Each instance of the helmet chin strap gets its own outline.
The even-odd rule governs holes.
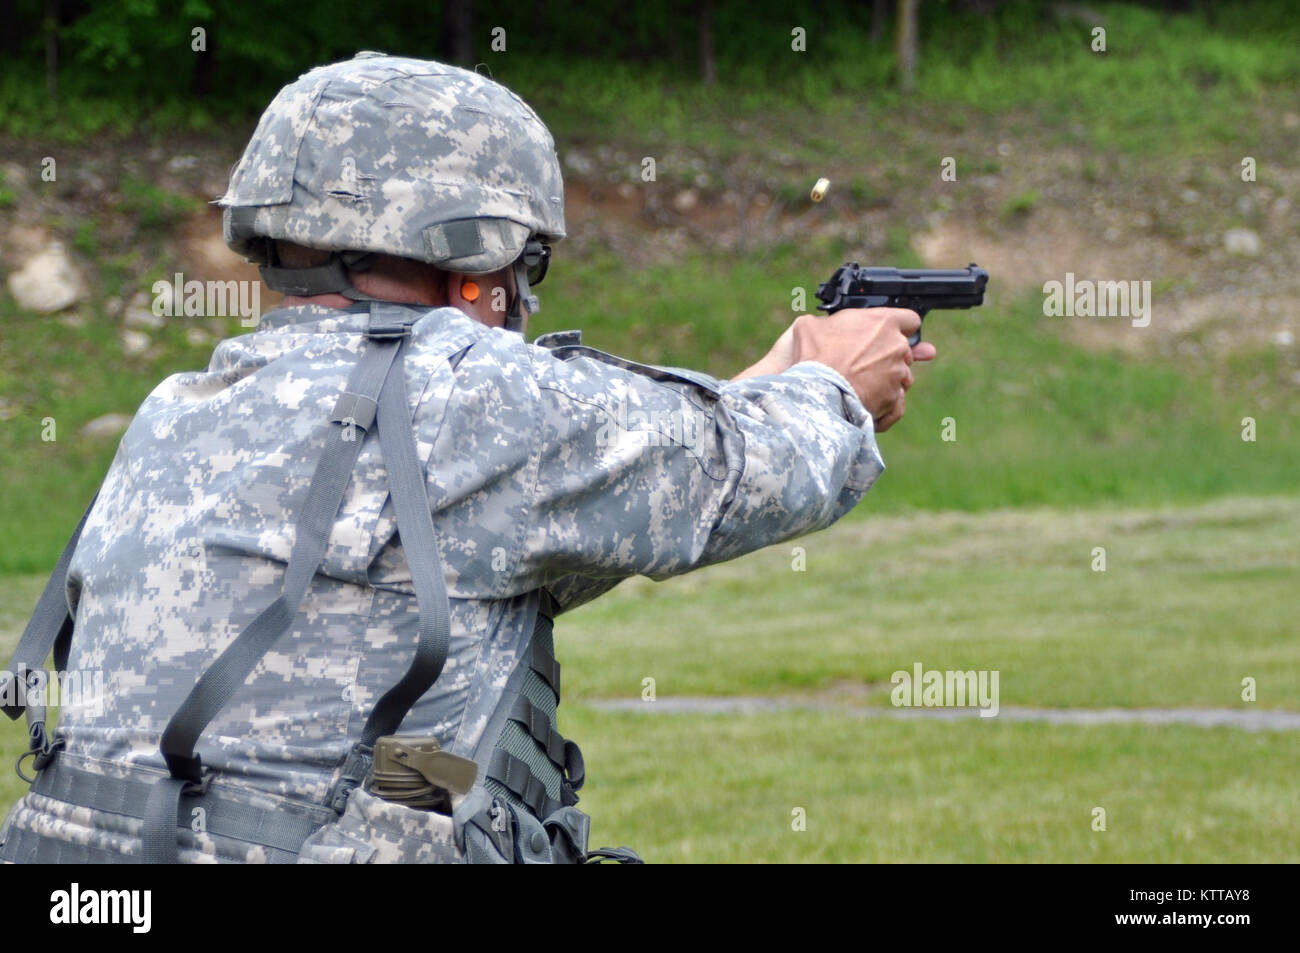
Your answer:
[[[523,255],[515,261],[513,267],[517,290],[506,317],[505,329],[523,334],[526,317],[536,313],[541,309],[536,295],[532,294],[527,276],[528,265]]]
[[[337,293],[356,301],[380,300],[359,291],[352,284],[349,277],[349,270],[366,271],[373,265],[375,254],[366,252],[333,252],[325,264],[313,267],[286,267],[281,265],[271,243],[268,263],[262,264],[259,268],[263,281],[273,290],[289,295],[310,297],[324,294]]]
[[[333,252],[326,264],[314,267],[293,268],[282,266],[275,256],[271,262],[259,266],[263,281],[273,290],[289,295],[308,297],[332,293],[340,294],[354,301],[386,301],[358,291],[350,281],[349,270],[364,271],[369,269],[375,258],[373,253],[349,252]],[[516,281],[516,292],[507,313],[504,326],[508,330],[523,333],[526,318],[541,309],[536,295],[532,293],[527,276],[528,268],[527,255],[521,255],[512,266]],[[391,302],[415,305],[419,302]]]

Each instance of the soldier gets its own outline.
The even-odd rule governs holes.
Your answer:
[[[638,573],[660,580],[828,526],[858,503],[884,468],[874,437],[901,418],[913,360],[933,359],[933,346],[906,344],[921,323],[914,311],[873,309],[797,319],[761,361],[727,381],[689,370],[641,365],[582,346],[572,331],[526,343],[522,333],[564,222],[561,176],[550,133],[529,107],[502,86],[470,71],[412,59],[366,54],[309,72],[282,90],[264,114],[221,200],[227,243],[261,266],[265,282],[288,296],[252,333],[221,342],[206,371],[170,376],[140,406],[71,551],[65,617],[60,569],[16,657],[38,669],[53,642],[57,668],[103,671],[108,690],[98,706],[64,708],[56,739],[45,736],[40,706],[30,705],[36,782],[5,820],[0,857],[12,861],[527,862],[636,861],[630,849],[590,850],[587,817],[574,806],[585,774],[579,749],[556,730],[560,684],[550,620]]]

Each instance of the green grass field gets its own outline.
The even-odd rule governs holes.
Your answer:
[[[1000,705],[1088,708],[1203,707],[1300,711],[1300,643],[1295,636],[1295,594],[1300,577],[1300,498],[1239,498],[1185,507],[1053,509],[873,516],[870,495],[858,511],[831,530],[664,583],[632,579],[601,599],[560,618],[556,634],[566,688],[560,727],[584,746],[590,779],[582,803],[593,813],[595,842],[632,845],[653,861],[992,861],[1231,862],[1286,861],[1300,857],[1300,736],[1295,732],[1127,724],[1068,726],[979,718],[957,722],[858,717],[833,707],[887,706],[890,673],[913,668],[999,671]],[[656,697],[739,695],[815,699],[831,709],[738,715],[661,714],[597,710],[588,703],[601,698],[640,699],[646,677],[654,678]],[[13,578],[0,599],[0,648],[12,645],[43,580],[28,576]],[[0,757],[10,762],[25,747],[22,725],[0,725]],[[11,774],[0,780],[0,803],[20,795],[22,786]],[[1242,678],[1255,679],[1258,701],[1242,701]],[[1091,570],[1095,546],[1107,549],[1106,572]],[[791,569],[794,545],[804,547],[805,570]],[[1096,807],[1106,810],[1107,830],[1091,829]],[[794,808],[804,810],[807,830],[792,830]]]

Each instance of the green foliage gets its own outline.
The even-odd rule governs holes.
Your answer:
[[[1010,219],[1020,219],[1028,216],[1037,203],[1040,197],[1039,193],[1036,189],[1031,189],[1013,196],[1002,205],[1000,212],[1003,218]]]
[[[139,227],[146,229],[154,229],[177,224],[202,205],[192,198],[171,193],[149,182],[133,177],[126,177],[121,184],[121,210],[136,217]]]
[[[1109,39],[1106,53],[1090,50],[1090,23],[1059,8],[1018,0],[985,12],[965,3],[923,3],[917,92],[906,101],[892,87],[894,65],[889,28],[872,44],[869,5],[839,2],[801,8],[766,0],[723,0],[716,5],[714,29],[718,84],[706,90],[700,82],[694,12],[679,4],[650,3],[565,14],[557,7],[527,5],[493,12],[490,24],[507,30],[507,52],[494,52],[482,21],[474,33],[475,61],[537,104],[619,136],[627,128],[687,139],[701,114],[757,116],[793,105],[820,113],[872,114],[930,103],[958,108],[946,120],[956,132],[979,122],[979,113],[1033,109],[1041,120],[1123,149],[1153,150],[1194,143],[1202,130],[1224,143],[1243,137],[1252,118],[1241,107],[1243,97],[1300,80],[1300,32],[1285,0],[1259,0],[1172,13],[1132,3],[1096,5]],[[442,54],[440,17],[426,5],[402,0],[359,22],[354,4],[322,0],[304,17],[302,7],[280,0],[254,4],[105,0],[78,12],[59,34],[64,48],[58,111],[45,99],[37,8],[19,11],[17,28],[35,37],[16,51],[24,66],[0,78],[0,130],[56,138],[83,138],[100,130],[208,128],[216,119],[253,116],[285,81],[315,65],[348,57],[361,47],[437,59]],[[790,30],[797,25],[807,29],[808,51],[792,52]],[[191,30],[206,29],[207,51],[191,50]]]
[[[17,201],[17,196],[14,190],[6,186],[4,170],[0,170],[0,209],[4,209],[9,208],[15,205]]]

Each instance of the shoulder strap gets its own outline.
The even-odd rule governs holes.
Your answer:
[[[298,521],[294,546],[285,572],[283,592],[223,652],[199,680],[166,726],[159,746],[171,776],[159,779],[150,793],[143,825],[143,858],[146,863],[176,863],[178,858],[178,816],[180,799],[186,790],[205,787],[201,759],[193,748],[203,730],[237,690],[262,657],[290,626],[324,553],[328,538],[363,442],[355,431],[369,432],[374,424],[382,390],[399,350],[409,334],[411,321],[382,320],[372,305],[365,349],[332,413],[329,437],[310,484],[305,504]]]
[[[341,815],[351,792],[364,781],[372,762],[375,742],[381,737],[396,733],[410,709],[437,680],[446,661],[450,640],[450,609],[427,492],[424,468],[419,461],[409,409],[401,356],[399,352],[380,397],[378,409],[378,431],[401,542],[416,593],[419,616],[417,649],[406,674],[379,699],[363,727],[361,739],[354,745],[326,802]]]
[[[28,673],[43,668],[46,658],[53,648],[56,671],[66,668],[73,623],[67,604],[66,579],[69,567],[87,519],[97,500],[98,493],[83,514],[59,559],[39,599],[36,607],[10,660],[4,670],[0,670],[0,707],[10,719],[16,720],[25,711],[25,692],[18,687],[25,686]]]

